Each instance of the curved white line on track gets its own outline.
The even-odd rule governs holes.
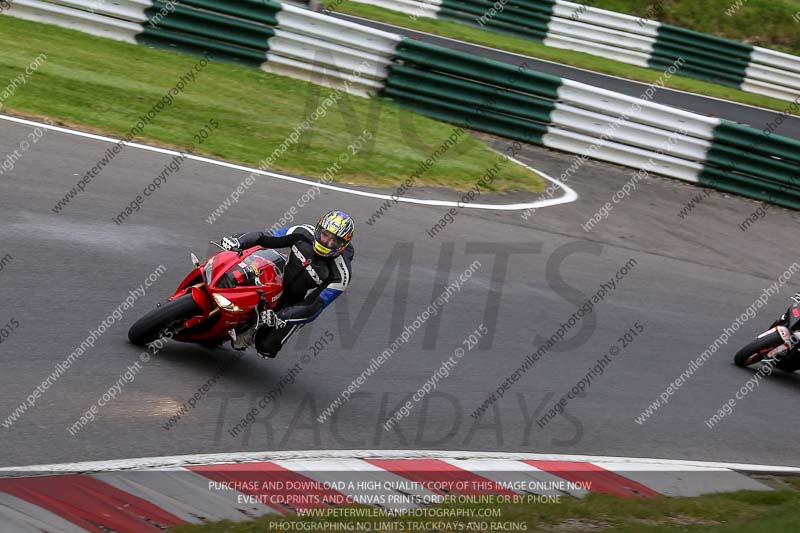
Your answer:
[[[320,182],[257,169],[222,161],[190,154],[185,154],[187,159],[246,172],[253,173],[287,181],[313,186],[344,193],[386,200],[392,200],[390,195],[369,192],[326,184]],[[561,197],[525,203],[499,205],[487,204],[465,204],[460,207],[475,209],[507,211],[535,209],[574,202],[578,197],[577,193],[571,188],[551,177],[509,156],[510,160],[545,178],[565,191]],[[174,156],[181,155],[182,152],[122,140],[38,122],[31,120],[0,114],[0,119],[109,143],[121,143],[129,147]],[[459,207],[459,202],[440,200],[430,200],[400,197],[398,202],[432,206]]]
[[[800,474],[800,468],[796,467],[701,461],[577,455],[500,452],[412,450],[306,450],[300,451],[240,452],[138,458],[70,463],[48,464],[0,468],[0,476],[22,472],[29,473],[102,472],[128,470],[157,469],[179,469],[189,465],[236,463],[282,460],[357,459],[376,458],[405,459],[416,458],[533,460],[614,463],[634,469],[636,465],[659,465],[679,472],[681,467],[731,470],[758,473]]]

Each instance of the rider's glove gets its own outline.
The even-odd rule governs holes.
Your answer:
[[[262,324],[266,324],[268,327],[272,327],[281,328],[285,326],[286,322],[278,317],[274,310],[270,309],[261,312],[260,320]]]
[[[237,250],[241,248],[241,244],[238,238],[232,237],[224,237],[221,241],[221,245],[225,250],[229,251],[233,250]]]

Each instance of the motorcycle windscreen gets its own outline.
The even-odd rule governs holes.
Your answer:
[[[269,288],[278,288],[282,287],[284,274],[284,269],[286,262],[286,257],[274,250],[268,249],[258,250],[244,258],[227,272],[238,275],[243,272],[247,275],[238,285],[241,286],[261,286]]]

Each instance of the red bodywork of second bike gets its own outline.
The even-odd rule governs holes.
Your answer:
[[[262,308],[274,308],[279,304],[283,289],[283,274],[287,257],[274,250],[254,247],[241,252],[223,251],[213,256],[189,273],[169,300],[173,300],[189,293],[202,312],[186,321],[173,338],[178,341],[200,343],[217,343],[230,338],[229,331],[234,330],[254,320],[259,302],[263,301]],[[239,285],[234,287],[224,288],[218,285],[225,274],[243,268],[249,268],[260,284]]]

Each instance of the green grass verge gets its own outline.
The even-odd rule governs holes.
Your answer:
[[[273,531],[347,531],[343,524],[350,524],[354,531],[491,531],[491,523],[518,524],[516,531],[541,532],[578,532],[585,531],[608,533],[675,533],[679,532],[700,533],[796,533],[800,517],[800,493],[793,490],[782,490],[773,492],[759,492],[747,491],[689,498],[621,499],[609,495],[591,494],[582,500],[564,496],[558,503],[441,504],[429,509],[475,510],[484,509],[499,510],[500,517],[453,517],[440,514],[455,511],[436,511],[440,515],[435,517],[389,517],[385,515],[358,518],[335,516],[321,518],[301,517],[263,517],[251,522],[242,523],[222,522],[199,525],[187,525],[170,528],[168,533],[251,533]],[[419,524],[427,522],[432,527],[434,522],[448,522],[462,524],[461,529],[458,525],[431,529]],[[361,529],[355,529],[355,524],[365,524]],[[370,509],[371,514],[378,514],[378,510]],[[486,524],[486,529],[474,524]]]
[[[739,41],[800,55],[800,23],[793,18],[796,14],[800,19],[800,0],[684,0],[588,0],[583,3],[596,7],[647,18]]]
[[[346,0],[335,7],[336,11],[421,31],[537,58],[556,62],[628,79],[649,83],[655,82],[663,76],[660,71],[632,65],[609,59],[580,52],[549,47],[531,40],[495,32],[447,20],[420,18],[414,20],[408,15],[374,6]],[[788,110],[789,102],[736,89],[681,76],[672,76],[664,85],[671,88],[747,104],[783,112]],[[695,0],[698,11],[705,9],[704,4]],[[800,24],[796,24],[796,29],[800,34]]]
[[[15,114],[49,117],[61,123],[121,137],[198,62],[198,57],[98,38],[58,27],[0,16],[0,92],[40,54],[46,54],[46,61],[0,107]],[[331,91],[308,83],[233,64],[212,62],[143,132],[138,140],[182,149],[193,143],[193,135],[213,118],[221,125],[195,153],[253,166],[271,154],[303,120],[317,108]],[[452,126],[407,111],[384,99],[367,99],[346,95],[273,165],[274,169],[320,178],[365,128],[370,130],[376,139],[372,148],[363,149],[343,166],[335,181],[388,187],[403,182],[452,134]],[[501,157],[471,135],[466,135],[415,183],[465,189],[471,188]],[[500,176],[493,183],[497,190],[542,191],[542,178],[517,164],[505,164]]]

